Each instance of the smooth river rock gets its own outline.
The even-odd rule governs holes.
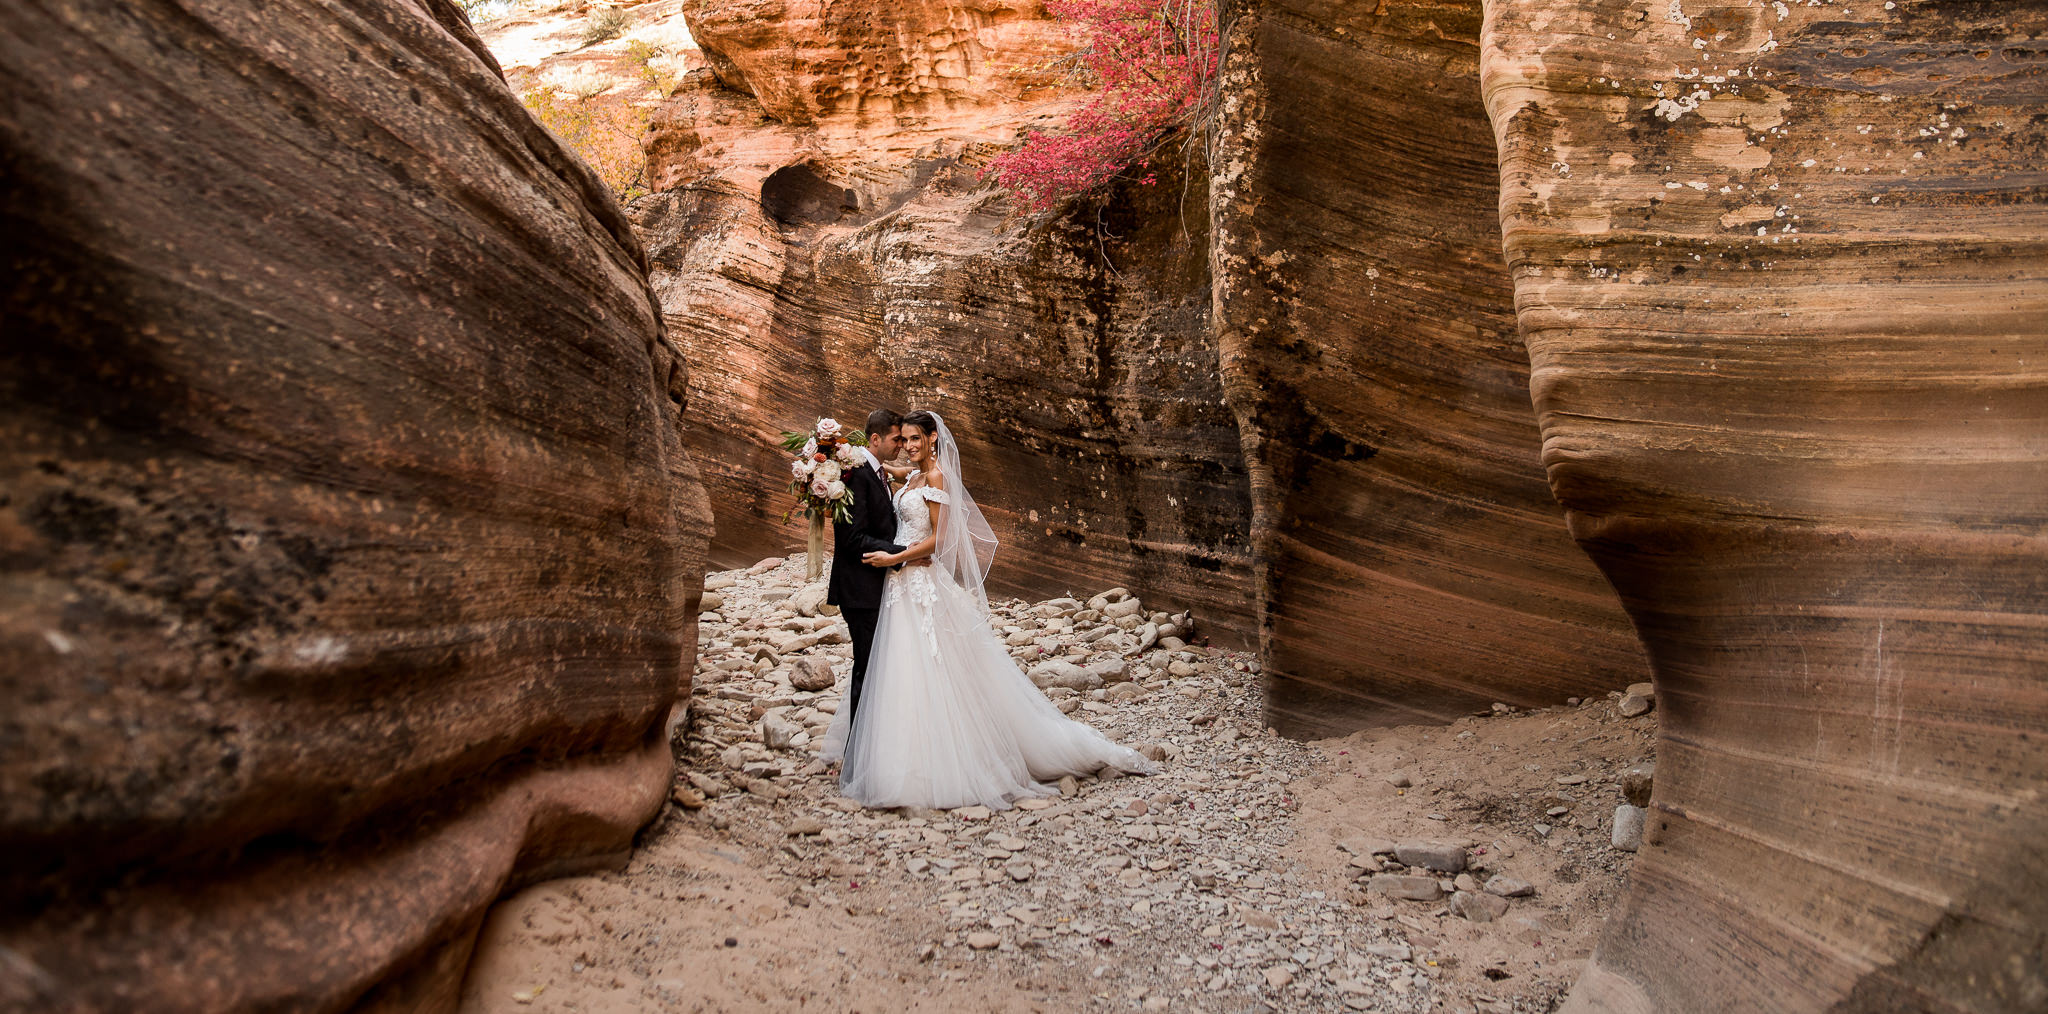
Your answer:
[[[2035,1010],[2048,1000],[2048,750],[2048,173],[2048,5],[2034,4],[1500,0],[1489,4],[1481,79],[1499,145],[1504,234],[1548,472],[1574,534],[1613,582],[1656,667],[1656,791],[1630,886],[1567,1010],[1690,1010],[1706,995],[1725,1010]]]
[[[1442,873],[1458,873],[1466,868],[1468,858],[1465,849],[1457,844],[1437,842],[1406,842],[1397,844],[1393,850],[1394,857],[1405,866],[1418,867]]]
[[[50,1011],[450,1010],[485,907],[511,886],[617,860],[667,796],[672,768],[663,726],[687,673],[709,516],[682,441],[684,368],[663,327],[625,218],[593,176],[527,115],[451,3],[23,0],[0,7],[0,264],[0,699],[0,1009]]]
[[[1431,876],[1399,875],[1379,875],[1371,878],[1367,883],[1368,894],[1416,901],[1431,902],[1439,900],[1444,893],[1439,880]]]

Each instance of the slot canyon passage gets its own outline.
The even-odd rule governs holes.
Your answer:
[[[1057,131],[1091,100],[1074,23],[1030,0],[873,1],[17,0],[0,8],[0,247],[9,268],[0,327],[0,1009],[48,1011],[464,1010],[2039,1011],[2048,1007],[2048,3],[2031,0],[1225,0],[1211,100],[1138,171],[1036,214],[982,172],[1034,130]],[[1104,770],[1010,809],[863,810],[816,756],[851,663],[848,629],[806,571],[779,434],[884,404],[942,411],[1003,547],[990,578],[993,630],[1050,701],[1155,761],[1150,777]]]

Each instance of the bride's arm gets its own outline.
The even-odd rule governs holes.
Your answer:
[[[898,564],[914,562],[930,557],[936,549],[936,535],[926,538],[908,547],[902,553],[870,553],[863,558],[863,562],[880,567],[892,567]],[[928,505],[934,517],[934,524],[940,507],[934,503]]]

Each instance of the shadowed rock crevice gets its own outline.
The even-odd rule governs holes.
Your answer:
[[[1442,721],[1500,702],[1535,707],[1641,680],[1645,663],[1612,590],[1571,540],[1538,460],[1539,440],[1508,270],[1500,255],[1498,163],[1476,76],[1481,7],[1478,3],[1347,5],[1262,3],[1231,6],[1222,139],[1216,154],[1216,308],[1224,385],[1240,423],[1255,513],[1252,527],[1272,722],[1293,735],[1326,735],[1373,724]]]
[[[806,166],[786,166],[769,175],[762,185],[761,200],[763,209],[782,226],[826,224],[837,220],[847,212],[860,210],[853,190],[832,185]]]

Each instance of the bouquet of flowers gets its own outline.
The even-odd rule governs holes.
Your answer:
[[[811,432],[784,432],[782,446],[796,455],[789,465],[792,475],[791,488],[799,501],[785,516],[786,522],[800,510],[807,517],[830,516],[841,522],[849,522],[853,497],[842,480],[843,471],[861,464],[863,458],[856,448],[866,445],[865,433],[845,430],[834,418],[820,418]]]

